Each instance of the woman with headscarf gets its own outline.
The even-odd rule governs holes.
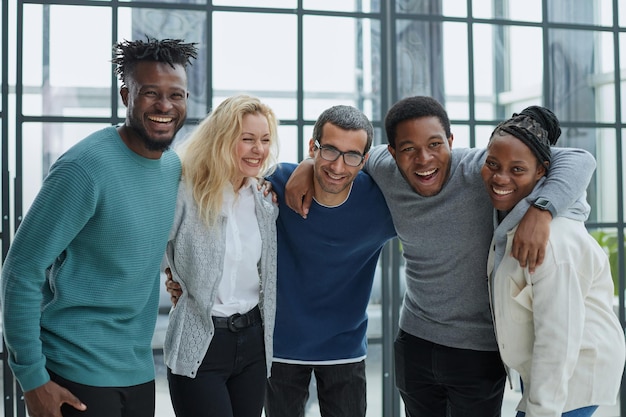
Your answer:
[[[518,407],[517,417],[560,416],[591,416],[599,405],[609,405],[615,403],[619,389],[625,358],[624,333],[613,309],[614,289],[607,255],[587,231],[581,216],[559,217],[553,219],[544,261],[532,274],[510,255],[513,236],[522,215],[540,195],[541,186],[550,168],[551,150],[561,133],[558,120],[548,108],[533,105],[497,126],[490,139],[482,176],[494,208],[495,231],[488,262],[490,296],[498,344],[503,362],[520,374],[523,394]]]

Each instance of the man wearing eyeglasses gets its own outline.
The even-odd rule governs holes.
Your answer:
[[[304,417],[311,375],[315,374],[321,416],[366,416],[366,386],[365,363],[367,344],[367,308],[378,258],[383,245],[396,234],[391,217],[381,192],[369,176],[361,172],[373,140],[373,126],[362,112],[352,106],[334,106],[324,111],[317,120],[309,146],[309,154],[314,164],[314,198],[308,220],[288,208],[284,198],[284,187],[296,164],[280,164],[269,179],[276,194],[281,208],[277,224],[278,253],[277,307],[274,338],[274,359],[266,397],[266,417]]]
[[[361,171],[368,157],[373,138],[373,125],[359,109],[339,104],[324,111],[314,125],[313,136],[309,143],[309,155],[313,165],[313,200],[309,212],[312,216],[308,221],[287,206],[285,199],[285,186],[297,164],[281,163],[268,179],[279,201],[280,213],[277,222],[278,261],[277,306],[274,334],[274,357],[266,394],[265,417],[304,417],[311,376],[315,375],[321,416],[365,417],[366,411],[366,385],[365,362],[367,346],[367,309],[379,254],[385,243],[396,235],[391,216],[381,191],[369,176]],[[180,286],[168,276],[166,286],[174,304],[181,293]]]

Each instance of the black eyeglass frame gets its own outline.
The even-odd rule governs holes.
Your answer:
[[[365,158],[365,155],[360,154],[356,152],[352,151],[343,152],[333,147],[329,147],[321,145],[317,139],[314,142],[315,147],[319,149],[321,158],[327,161],[332,162],[336,161],[342,155],[344,163],[348,166],[355,167],[360,166],[363,162]],[[346,155],[352,156],[356,156],[360,157],[359,163],[355,165],[350,164],[346,159]],[[335,158],[331,159],[324,156],[324,151],[331,152],[336,154]]]

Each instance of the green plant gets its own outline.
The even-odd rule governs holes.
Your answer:
[[[590,232],[590,233],[605,251],[609,258],[611,273],[613,279],[615,296],[618,294],[619,282],[618,248],[619,250],[618,243],[617,231],[611,231],[595,230]],[[626,245],[626,235],[624,239]]]

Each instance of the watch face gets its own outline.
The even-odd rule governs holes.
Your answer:
[[[545,210],[548,209],[549,205],[550,204],[548,200],[544,198],[537,198],[533,204],[533,205],[537,207]]]

